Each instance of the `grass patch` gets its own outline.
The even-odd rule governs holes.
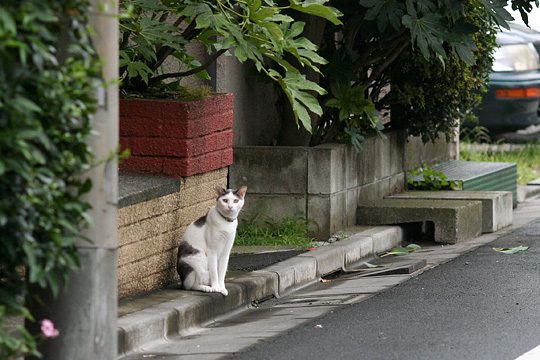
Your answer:
[[[280,222],[267,222],[263,225],[251,223],[245,223],[239,226],[235,242],[235,246],[288,246],[302,248],[307,248],[311,246],[314,239],[308,236],[308,225],[306,219],[299,219],[285,218]]]
[[[527,184],[530,181],[540,178],[540,143],[528,144],[517,150],[507,151],[471,151],[465,144],[461,147],[460,154],[460,159],[472,161],[501,162],[512,162],[517,164],[517,180],[518,184],[523,185]]]

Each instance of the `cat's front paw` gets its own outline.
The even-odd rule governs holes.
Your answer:
[[[220,292],[223,296],[227,296],[228,294],[228,290],[226,288],[222,288],[220,291]]]

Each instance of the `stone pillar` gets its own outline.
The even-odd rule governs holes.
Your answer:
[[[71,274],[68,285],[56,300],[45,293],[42,312],[49,315],[61,332],[61,336],[44,342],[40,349],[45,359],[54,360],[101,359],[108,360],[117,358],[117,271],[116,266],[117,244],[117,187],[118,179],[116,159],[110,159],[91,169],[87,175],[93,181],[93,189],[86,197],[92,208],[91,214],[93,222],[84,235],[93,241],[91,243],[81,240],[77,243],[81,262],[80,270]],[[117,0],[91,0],[92,8],[90,16],[92,26],[95,32],[93,38],[94,44],[103,63],[104,86],[98,89],[99,109],[93,119],[93,128],[96,134],[88,141],[98,160],[110,158],[116,150],[118,142],[118,89],[115,81],[118,77],[118,41]]]

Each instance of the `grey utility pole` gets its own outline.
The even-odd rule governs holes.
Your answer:
[[[92,207],[93,222],[84,234],[94,242],[81,241],[77,244],[81,262],[81,270],[70,275],[69,283],[57,299],[46,302],[47,312],[60,330],[62,334],[57,338],[45,341],[40,349],[47,360],[108,360],[117,358],[117,205],[117,193],[118,175],[116,159],[110,159],[91,170],[87,175],[92,181],[93,187],[87,198]],[[110,158],[116,150],[118,142],[118,89],[116,83],[118,76],[118,37],[117,0],[91,0],[92,9],[90,19],[94,32],[93,41],[103,64],[103,77],[106,85],[97,90],[99,109],[93,119],[93,128],[96,134],[88,141],[98,160]]]

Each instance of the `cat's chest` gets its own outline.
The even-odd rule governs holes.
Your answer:
[[[214,232],[213,236],[220,240],[227,241],[233,239],[234,239],[235,233],[235,229],[214,229],[213,234]]]

